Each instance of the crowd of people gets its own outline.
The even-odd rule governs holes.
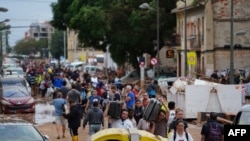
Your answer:
[[[55,106],[55,122],[58,135],[56,139],[65,138],[65,129],[68,128],[73,141],[79,141],[78,130],[81,126],[84,130],[88,125],[89,137],[97,132],[106,128],[120,128],[125,129],[132,128],[136,128],[140,130],[144,130],[153,134],[167,138],[171,141],[179,140],[186,141],[193,141],[193,137],[188,131],[188,126],[187,121],[184,120],[184,111],[176,106],[174,101],[168,101],[166,95],[159,92],[158,86],[156,81],[152,79],[149,84],[142,87],[136,84],[123,84],[116,78],[105,81],[99,79],[97,75],[91,76],[88,72],[72,71],[68,68],[62,69],[60,67],[56,68],[47,67],[45,70],[43,66],[32,65],[26,70],[28,80],[35,96],[39,95],[43,98],[52,96],[52,100],[51,104]],[[161,107],[155,121],[148,121],[143,118],[144,111],[150,103],[150,99],[156,99],[161,103]],[[117,118],[112,117],[109,113],[110,105],[112,101],[120,102],[122,107],[120,112]],[[202,136],[202,141],[208,141],[208,134],[207,132],[208,128],[204,127],[201,132]],[[223,131],[222,127],[219,128]]]

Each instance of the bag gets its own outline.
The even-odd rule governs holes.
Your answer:
[[[46,97],[50,97],[53,92],[54,94],[54,89],[51,87],[49,87],[49,89],[48,87],[45,95]]]
[[[222,135],[219,125],[220,124],[214,123],[216,124],[208,123],[209,127],[209,131],[208,140],[211,141],[221,141]]]
[[[83,89],[83,91],[81,91],[81,96],[82,100],[85,100],[86,98],[86,93]]]
[[[144,112],[143,117],[145,120],[150,121],[156,121],[158,114],[161,108],[161,104],[158,100],[154,99],[150,99],[149,105],[147,106]]]
[[[149,85],[151,86],[148,86],[148,91],[147,89],[148,94],[152,96],[152,95],[156,95],[154,94],[156,93],[153,85]]]
[[[118,101],[111,101],[109,107],[108,114],[111,118],[115,119],[119,119],[120,117],[120,116],[122,109],[122,102]]]
[[[49,94],[50,94],[54,93],[54,89],[51,87],[47,88],[48,95]]]
[[[68,114],[69,112],[69,108],[67,104],[62,104],[61,108],[62,108],[63,113]]]
[[[176,137],[176,131],[174,131],[173,140],[174,141],[175,141]],[[185,136],[187,140],[188,141],[188,134],[185,130],[184,133],[185,131]]]

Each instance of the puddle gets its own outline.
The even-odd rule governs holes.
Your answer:
[[[39,103],[38,101],[35,107],[34,122],[34,123],[39,125],[42,124],[52,122],[54,121],[54,113],[55,109],[53,105],[50,105],[50,102],[43,101],[39,101]]]
[[[46,101],[39,99],[41,100],[37,100],[35,107],[35,113],[30,113],[14,114],[6,114],[1,116],[7,117],[20,118],[28,121],[34,124],[39,125],[52,122],[54,121],[54,113],[55,109],[53,105],[50,105],[50,102],[46,102]]]

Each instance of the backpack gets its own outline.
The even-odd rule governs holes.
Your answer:
[[[222,134],[220,129],[219,124],[215,123],[216,124],[208,123],[209,129],[208,140],[211,141],[221,141]]]
[[[116,101],[111,101],[109,107],[108,114],[111,118],[115,119],[119,119],[120,117],[120,116],[122,109],[122,102],[118,101],[120,102]]]
[[[176,137],[176,131],[174,131],[173,141],[175,141]],[[187,140],[188,141],[188,134],[185,130],[184,133],[185,131],[185,136]]]
[[[84,100],[88,97],[86,97],[86,93],[85,90],[82,90],[81,92],[81,96],[82,100]]]

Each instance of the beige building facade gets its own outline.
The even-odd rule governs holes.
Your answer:
[[[230,68],[230,48],[231,30],[230,26],[231,20],[231,14],[230,16],[231,9],[230,0],[195,0],[186,0],[186,9],[185,7],[185,3],[178,0],[176,8],[172,10],[172,13],[176,13],[177,21],[176,34],[181,36],[181,45],[175,48],[178,53],[177,62],[177,73],[180,77],[184,75],[184,64],[185,60],[184,56],[185,48],[185,36],[184,34],[186,29],[187,48],[187,52],[195,52],[197,57],[195,65],[188,65],[188,73],[193,75],[206,76],[210,76],[214,70],[222,71]],[[250,30],[250,1],[246,0],[234,0],[234,8],[233,29],[234,37],[233,35],[234,47],[233,53],[234,59],[234,66],[235,70],[242,69],[248,71],[250,70],[250,62],[248,61],[250,58],[250,44],[249,40]],[[240,31],[244,31],[245,34],[237,37],[235,33]],[[185,11],[186,13],[186,25],[184,25],[185,21]]]
[[[76,32],[72,30],[67,29],[67,54],[69,62],[80,61],[84,62],[88,64],[88,60],[95,57],[95,55],[104,54],[104,52],[102,51],[96,50],[90,47],[88,48],[84,48],[79,45],[78,36]]]

